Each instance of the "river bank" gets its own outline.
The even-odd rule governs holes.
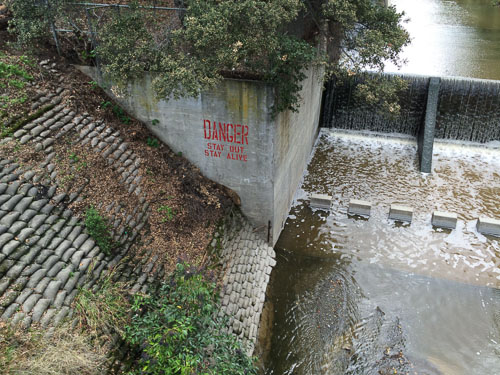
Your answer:
[[[75,328],[99,336],[95,329],[89,330],[89,320],[81,316],[82,296],[87,296],[87,307],[99,314],[115,301],[123,301],[115,310],[128,314],[129,301],[165,279],[179,262],[213,268],[220,274],[218,283],[227,295],[231,302],[224,305],[232,320],[226,331],[243,339],[249,356],[253,351],[261,309],[273,255],[266,244],[253,234],[254,230],[240,214],[238,227],[222,229],[232,237],[225,237],[220,225],[240,201],[234,192],[207,179],[180,154],[174,153],[151,134],[146,128],[109,99],[98,86],[49,49],[41,48],[33,55],[23,55],[5,43],[14,39],[4,30],[0,30],[2,75],[2,137],[0,145],[0,311],[1,329],[9,340],[0,342],[0,350],[8,352],[21,343],[24,332],[36,332],[35,336],[53,332],[66,340],[73,335],[60,336],[61,327],[72,332]],[[78,346],[97,361],[87,373],[101,372],[109,367],[108,353],[116,349],[120,334],[105,326],[107,331],[93,347]],[[250,265],[258,279],[250,280],[242,265]],[[111,281],[118,288],[111,293],[104,286]],[[102,226],[92,233],[90,220]],[[222,278],[224,274],[238,276],[236,281]],[[25,335],[29,348],[37,348]],[[10,324],[22,330],[10,332]],[[124,370],[112,364],[112,372]],[[101,298],[105,305],[95,305]],[[123,329],[123,322],[115,327]]]

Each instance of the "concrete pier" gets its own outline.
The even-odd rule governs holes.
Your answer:
[[[500,220],[496,219],[481,217],[480,217],[477,222],[476,227],[478,231],[479,232],[483,234],[495,236],[500,237]]]
[[[426,173],[431,173],[432,169],[432,158],[435,130],[437,113],[438,109],[439,91],[440,89],[441,79],[437,77],[431,77],[429,83],[427,101],[426,106],[425,119],[424,123],[419,131],[418,138],[418,151],[420,163],[420,171]]]
[[[370,215],[372,203],[364,200],[351,199],[349,203],[348,214],[353,215],[357,215],[369,217]]]
[[[331,207],[332,197],[328,195],[324,194],[312,194],[310,197],[310,207],[315,208],[321,209],[329,211]]]
[[[438,211],[434,211],[431,222],[434,227],[450,229],[454,229],[456,228],[457,220],[457,214],[453,213],[444,212]]]
[[[413,208],[406,206],[392,204],[390,208],[389,219],[391,219],[397,221],[406,222],[411,223],[413,214]]]

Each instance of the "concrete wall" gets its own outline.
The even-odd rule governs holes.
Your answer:
[[[322,69],[309,69],[300,94],[302,99],[299,112],[295,113],[289,111],[282,113],[277,117],[275,126],[274,161],[273,175],[274,179],[274,223],[272,237],[277,240],[287,217],[293,197],[298,187],[318,133],[318,125],[321,108],[322,92]]]
[[[129,85],[126,95],[117,95],[109,89],[107,93],[138,119],[146,123],[154,134],[176,152],[182,152],[183,156],[198,167],[205,176],[234,190],[241,198],[241,210],[258,230],[262,237],[274,244],[277,240],[308,159],[317,131],[321,100],[322,85],[317,73],[311,69],[302,89],[303,105],[298,113],[285,112],[273,118],[271,113],[274,97],[273,88],[261,82],[226,79],[215,89],[202,93],[196,98],[171,99],[167,101],[155,99],[151,74]],[[99,82],[94,68],[78,67]]]

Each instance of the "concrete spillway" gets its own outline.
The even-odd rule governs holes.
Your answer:
[[[401,108],[397,115],[384,113],[381,106],[367,103],[356,94],[356,86],[376,76],[368,73],[364,75],[342,80],[334,79],[327,84],[323,100],[322,127],[404,134],[417,137],[420,163],[420,171],[428,173],[432,170],[432,146],[435,138],[483,143],[500,140],[500,81],[458,78],[443,78],[408,75],[386,75],[385,78],[392,79],[400,77],[408,82],[407,89],[399,93],[398,101]]]
[[[424,123],[426,110],[430,77],[415,75],[388,75],[385,77],[400,77],[408,82],[408,88],[399,94],[399,102],[401,110],[399,115],[389,117],[383,114],[377,106],[369,105],[354,94],[355,87],[366,79],[372,79],[371,74],[363,77],[355,77],[348,80],[332,80],[327,83],[324,98],[321,126],[325,127],[354,130],[364,130],[393,133],[398,133],[416,136]],[[436,123],[435,137],[441,139],[450,139],[470,141],[483,143],[500,139],[500,81],[450,77],[442,77],[438,97],[438,102],[435,119]]]

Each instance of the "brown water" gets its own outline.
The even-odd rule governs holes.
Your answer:
[[[390,0],[390,4],[395,6],[400,11],[404,11],[409,20],[406,26],[412,38],[412,44],[405,49],[403,56],[408,62],[401,71],[408,73],[416,73],[426,75],[451,76],[459,76],[500,80],[500,6],[494,7],[491,0]],[[388,67],[388,71],[394,71],[396,67]]]
[[[266,364],[266,374],[378,374],[376,366],[386,345],[380,335],[396,321],[403,331],[404,343],[400,348],[423,374],[500,374],[500,239],[482,236],[474,229],[477,216],[500,217],[500,150],[449,144],[436,144],[433,172],[430,176],[417,173],[416,148],[413,140],[366,136],[356,133],[323,133],[322,135],[282,234],[277,245],[278,263],[273,273],[270,291],[274,320],[271,351]],[[432,210],[458,212],[459,222],[455,231],[434,230],[430,223]],[[415,211],[413,222],[408,226],[396,224],[387,218],[390,203],[410,205]],[[370,200],[374,204],[369,221],[348,217],[347,206],[350,198]],[[332,213],[311,210],[305,199],[309,193],[327,193],[334,196]],[[331,288],[338,283],[346,286],[347,292],[340,294]],[[376,316],[377,306],[385,313],[381,321]]]

